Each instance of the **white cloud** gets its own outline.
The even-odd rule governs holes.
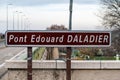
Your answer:
[[[42,5],[55,4],[62,4],[69,3],[70,0],[0,0],[0,4],[3,5],[1,4],[11,3],[17,6],[38,6]],[[74,3],[81,4],[94,4],[98,3],[99,0],[73,0]]]
[[[48,4],[50,5],[36,6],[21,7],[13,6],[16,7],[15,10],[19,9],[21,11],[27,16],[32,24],[31,27],[32,30],[45,30],[45,29],[53,24],[57,24],[61,25],[62,24],[66,26],[67,27],[68,27],[69,21],[69,4]],[[92,30],[97,28],[95,27],[100,25],[99,18],[95,15],[98,10],[99,6],[100,5],[90,4],[82,5],[74,4],[73,9],[73,29],[76,30]],[[11,16],[11,21],[9,21],[9,25],[11,24],[11,26],[9,26],[9,30],[10,29],[12,29],[12,16],[12,12],[8,13],[11,14],[11,15],[8,16]],[[3,20],[7,19],[5,18],[5,14],[6,10],[3,10],[3,18],[5,19],[0,19],[0,21]],[[2,22],[3,25],[5,25],[5,22]],[[4,9],[6,9],[5,6]],[[16,25],[15,27],[17,27]],[[0,31],[1,33],[1,29]],[[3,33],[3,30],[2,31]]]
[[[34,14],[31,20],[32,20],[33,23],[32,27],[35,23],[36,26],[34,26],[34,29],[46,29],[44,28],[48,27],[53,24],[62,24],[66,26],[67,27],[68,27],[69,21],[69,12],[68,5],[64,5],[66,4],[62,5],[54,5],[56,6],[54,9],[53,5],[50,5],[46,7],[47,6],[44,6],[40,8],[41,7],[37,7],[31,8],[35,10],[33,13]],[[98,5],[79,5],[75,4],[74,6],[73,15],[73,29],[79,29],[77,30],[86,29],[95,29],[97,28],[95,27],[100,25],[100,23],[97,16],[95,15],[97,11],[98,7]],[[34,16],[35,15],[37,16]]]

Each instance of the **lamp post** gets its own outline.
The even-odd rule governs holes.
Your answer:
[[[28,19],[27,26],[27,30],[30,30],[30,25],[31,25],[29,20]]]
[[[29,23],[29,30],[31,30],[31,27],[32,23]]]
[[[19,14],[23,13],[22,12],[16,11],[17,13],[17,27],[19,31],[20,29],[20,25],[19,22],[20,24],[19,16],[20,18]]]
[[[29,22],[28,18],[25,18],[24,25],[24,30],[28,30],[28,22]]]
[[[72,10],[73,4],[73,0],[70,0],[69,13],[70,11],[69,18],[69,30],[72,30]]]
[[[19,12],[20,16],[20,22],[19,20],[20,24],[19,25],[19,29],[22,30],[22,13],[24,12]]]
[[[26,15],[23,15],[22,25],[22,29],[25,30],[25,20],[26,22],[25,18],[26,20]]]
[[[17,17],[17,28],[19,31],[19,13],[20,12],[16,11]]]
[[[8,19],[9,13],[8,15],[9,10],[8,12],[9,6],[9,5],[13,5],[11,4],[7,4],[7,5],[6,9],[7,7],[6,12],[6,26],[8,31],[9,25]]]
[[[25,14],[21,15],[21,30],[24,30],[24,19],[25,15],[23,15]]]
[[[13,13],[13,31],[14,29],[14,11]]]
[[[14,22],[15,24],[14,19],[15,17],[14,16],[16,12],[17,11],[14,12],[13,10],[13,30],[15,30],[15,27]]]
[[[18,25],[19,31],[21,26],[20,23],[21,25],[19,18],[20,20],[19,16],[20,18],[20,14],[22,14],[22,12],[18,12]]]
[[[71,47],[67,47],[67,56],[66,69],[67,67],[66,74],[66,80],[71,80],[71,58],[72,48]],[[69,13],[70,11],[69,18],[69,30],[72,30],[72,12],[73,0],[70,0]]]

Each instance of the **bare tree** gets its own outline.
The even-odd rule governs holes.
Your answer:
[[[113,53],[120,53],[120,0],[100,0],[102,5],[102,9],[101,9],[100,13],[103,13],[101,15],[102,21],[102,25],[105,27],[113,30],[112,33],[112,46],[110,46],[114,49],[111,49],[115,52]]]
[[[102,6],[103,4],[102,8],[102,12],[103,26],[105,26],[106,28],[110,28],[120,30],[120,0],[101,0]]]
[[[67,30],[67,29],[64,25],[60,25],[54,24],[55,25],[51,25],[51,26],[46,29],[48,30]]]
[[[120,55],[120,29],[118,30],[114,30],[112,33],[112,39],[113,37],[112,42],[112,46],[114,47],[115,53],[119,53]]]

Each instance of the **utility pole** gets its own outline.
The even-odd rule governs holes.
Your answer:
[[[9,17],[8,19],[9,15],[9,5],[13,5],[11,4],[7,4],[6,9],[6,25],[7,31],[9,27],[9,23],[8,21]]]
[[[71,47],[67,47],[67,56],[66,69],[67,67],[66,74],[66,80],[71,80],[71,58],[72,48]],[[73,4],[73,0],[70,0],[69,13],[70,11],[69,18],[69,30],[72,30],[72,10]]]
[[[72,12],[73,4],[73,0],[70,0],[69,13],[69,30],[72,30]]]
[[[14,25],[15,27],[14,23],[15,19],[14,21],[14,16],[15,12],[13,10],[13,30],[15,30],[15,28]]]
[[[6,15],[6,21],[7,19],[6,23],[7,31],[8,29],[8,5],[7,3]]]

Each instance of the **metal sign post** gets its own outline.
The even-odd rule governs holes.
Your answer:
[[[28,51],[27,55],[28,53],[27,58],[28,56],[27,63],[27,80],[32,80],[32,47],[27,47],[27,53]]]
[[[66,69],[67,67],[66,72],[66,80],[71,80],[71,54],[72,50],[71,47],[67,47],[67,58]]]

